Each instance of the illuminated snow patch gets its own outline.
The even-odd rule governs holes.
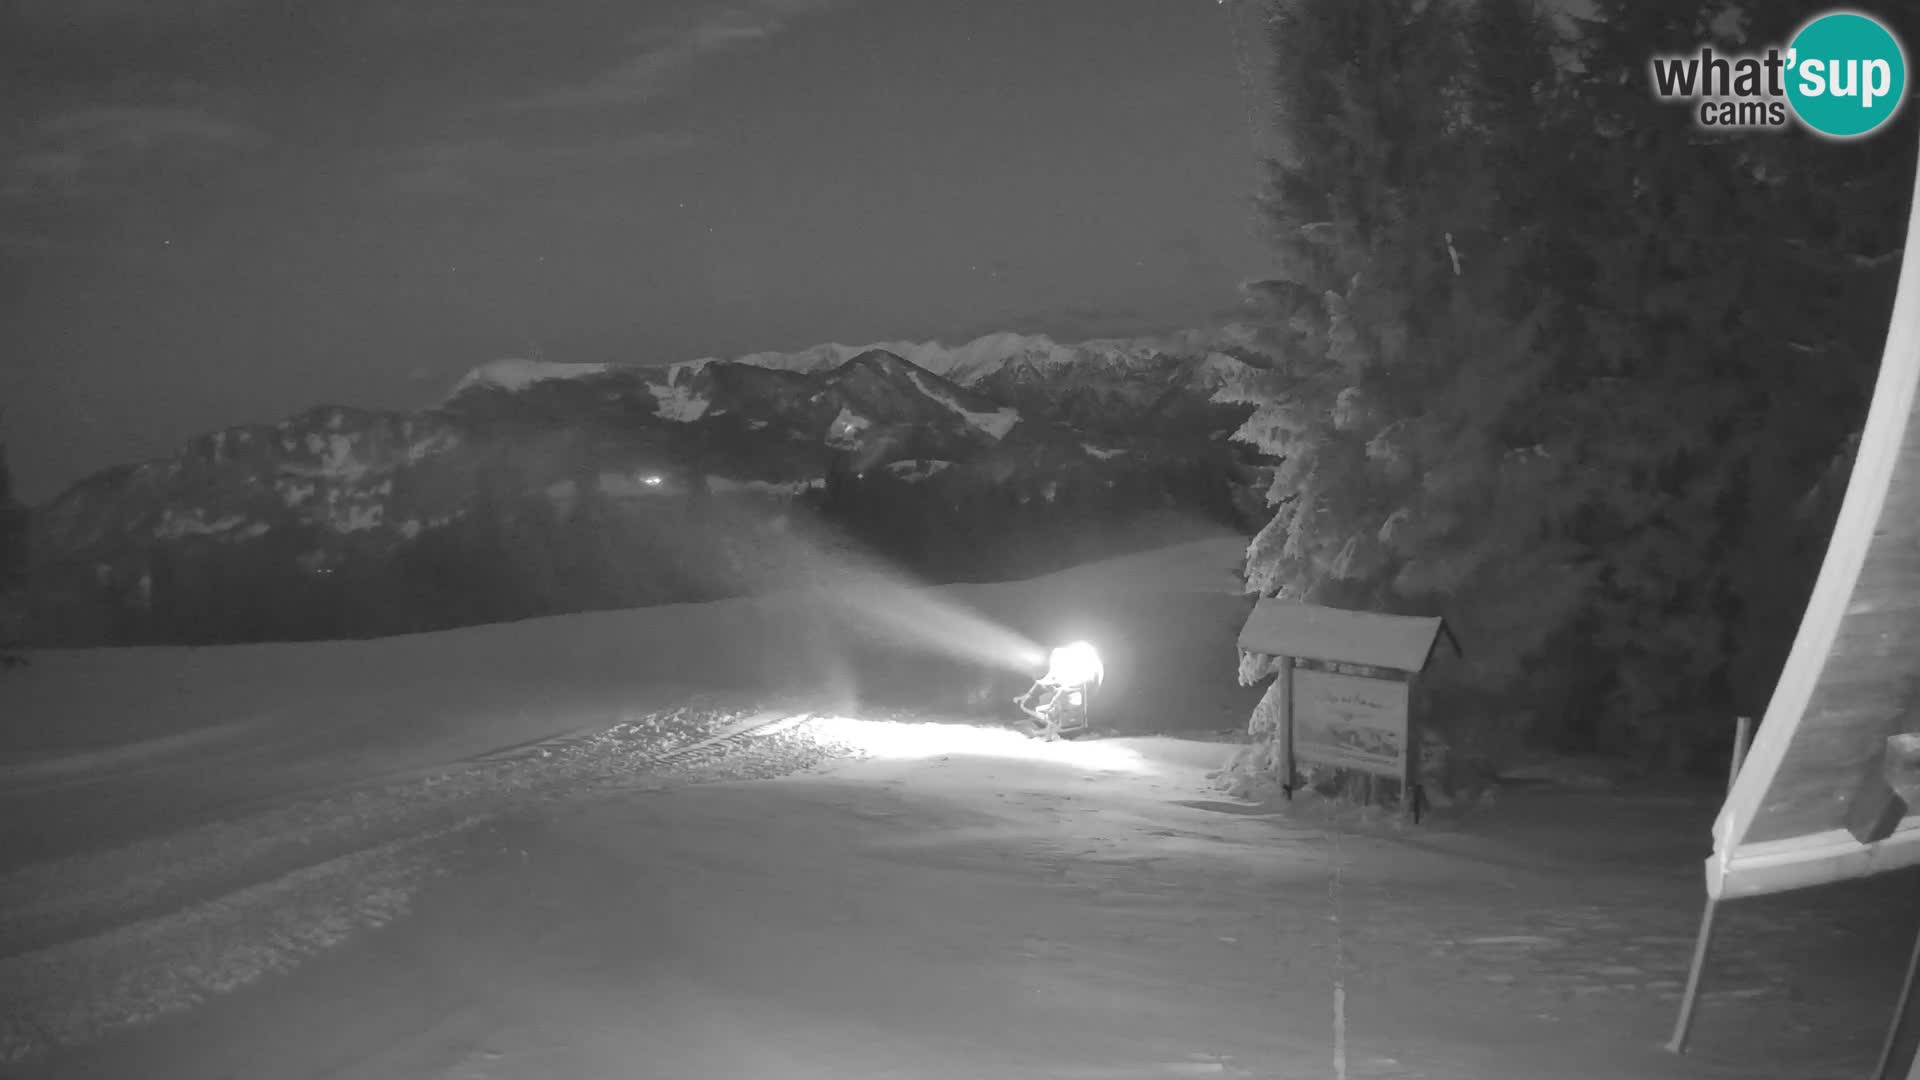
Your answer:
[[[651,472],[629,473],[607,473],[600,474],[599,482],[601,493],[609,497],[627,498],[657,496],[676,492],[661,474]]]
[[[349,507],[343,512],[337,512],[330,516],[329,525],[337,532],[347,533],[372,530],[381,526],[384,520],[384,507],[376,505]]]
[[[870,420],[852,412],[851,408],[843,407],[830,426],[826,441],[828,446],[838,449],[855,449],[858,436],[873,424]]]
[[[747,493],[773,495],[793,495],[805,490],[809,486],[807,481],[776,482],[764,481],[742,481],[720,476],[708,476],[709,490],[715,493]]]
[[[911,482],[916,482],[933,476],[951,467],[953,463],[945,460],[927,460],[923,467],[920,461],[906,460],[889,463],[886,467],[888,471]]]
[[[1227,354],[1215,351],[1209,353],[1193,367],[1193,374],[1198,378],[1216,387],[1236,382],[1255,370],[1245,363]]]
[[[187,536],[212,536],[225,534],[240,528],[246,524],[246,517],[236,514],[230,514],[210,522],[198,511],[182,512],[169,508],[164,512],[160,523],[156,530],[156,536],[165,539],[174,539]]]
[[[1134,749],[1099,742],[1041,741],[1006,728],[942,723],[911,723],[865,720],[843,717],[818,717],[810,723],[819,738],[842,746],[859,755],[886,760],[920,760],[954,755],[1051,762],[1079,769],[1138,774],[1148,772],[1152,766]]]
[[[416,463],[426,458],[438,455],[459,447],[459,438],[451,432],[442,429],[435,431],[423,439],[413,442],[407,447],[406,460],[410,463]]]
[[[915,368],[969,386],[1007,367],[1045,373],[1078,366],[1100,365],[1123,370],[1155,364],[1162,355],[1199,356],[1211,349],[1210,335],[1189,331],[1163,337],[1123,339],[1095,339],[1073,344],[1058,343],[1045,334],[992,333],[953,347],[938,341],[911,342],[907,341],[879,342],[856,346],[828,343],[793,352],[760,352],[737,357],[733,362],[771,369],[801,372],[815,372],[834,368],[863,353],[877,349],[900,357]],[[1203,370],[1209,377],[1225,364],[1206,356]],[[1251,344],[1244,332],[1235,338],[1237,344]],[[708,357],[693,364],[718,363],[718,358]]]
[[[305,449],[321,460],[311,469],[294,466],[288,470],[307,475],[319,475],[351,478],[359,476],[366,471],[366,465],[353,457],[354,437],[348,434],[331,434],[309,433],[305,440]]]
[[[491,387],[517,393],[543,381],[580,378],[600,374],[607,370],[606,364],[564,363],[516,358],[506,358],[486,364],[472,370],[457,383],[453,391],[454,396],[473,387]]]
[[[681,385],[677,378],[669,382],[649,384],[648,388],[656,400],[655,416],[674,422],[690,422],[698,420],[705,415],[710,404],[709,400],[696,394],[689,385]]]
[[[944,405],[996,441],[1004,438],[1021,417],[1015,409],[1003,408],[990,412],[981,412],[968,409],[956,399],[948,388],[932,383],[917,369],[910,369],[909,376],[922,393]]]
[[[838,367],[854,357],[875,347],[897,351],[889,346],[849,346],[836,343],[823,343],[795,352],[764,351],[739,356],[732,362],[744,365],[770,369],[803,372],[814,372]],[[694,363],[718,362],[718,358],[708,357]]]

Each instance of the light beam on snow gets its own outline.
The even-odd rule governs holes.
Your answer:
[[[845,612],[852,615],[854,625],[870,637],[885,640],[916,651],[932,652],[964,661],[1015,671],[1033,671],[1045,665],[1049,651],[1030,639],[926,588],[888,581],[876,576],[837,589],[836,601]]]
[[[826,553],[808,545],[806,560],[816,565],[816,598],[825,614],[847,632],[893,651],[937,656],[970,665],[1037,675],[1046,665],[1050,651],[1028,637],[986,617],[956,600],[863,556],[845,552]]]
[[[861,640],[890,652],[931,656],[965,665],[1037,676],[1047,663],[1048,650],[1025,635],[980,614],[957,599],[908,576],[843,539],[806,530],[770,529],[751,514],[716,505],[706,508],[718,532],[754,533],[769,553],[768,564],[779,567],[769,579],[751,581],[752,569],[715,580],[730,591],[751,584],[749,591],[766,595],[797,588],[823,631],[805,647],[817,653],[831,652],[834,639]],[[839,661],[822,655],[819,663],[830,668]]]
[[[1052,762],[1083,770],[1137,774],[1149,773],[1152,765],[1132,748],[1099,742],[1039,741],[1005,728],[941,723],[906,723],[835,716],[815,719],[812,723],[822,739],[844,745],[866,756],[887,760],[922,760],[952,755]]]

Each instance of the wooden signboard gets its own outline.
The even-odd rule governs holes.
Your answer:
[[[1276,718],[1284,790],[1291,796],[1298,762],[1389,778],[1403,785],[1403,806],[1417,821],[1420,802],[1420,739],[1410,708],[1411,681],[1426,667],[1438,637],[1447,631],[1441,618],[1398,616],[1334,609],[1262,597],[1243,628],[1238,643],[1243,653],[1271,659],[1254,667],[1278,676],[1264,703]]]
[[[1409,689],[1407,683],[1301,668],[1295,672],[1293,702],[1293,753],[1298,760],[1373,774],[1404,782],[1411,776]]]

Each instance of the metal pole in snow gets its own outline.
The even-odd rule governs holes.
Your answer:
[[[1666,1048],[1676,1054],[1685,1053],[1689,1038],[1706,960],[1711,943],[1718,902],[1710,897],[1705,905],[1694,949],[1688,978],[1674,1030]],[[1730,762],[1728,788],[1730,794],[1737,779],[1750,743],[1752,728],[1751,717],[1741,716],[1737,718],[1736,737]]]
[[[1673,1033],[1666,1048],[1676,1054],[1684,1053],[1691,1030],[1696,1002],[1708,949],[1710,945],[1718,903],[1710,898],[1706,903],[1696,940],[1688,979]]]
[[[1904,1080],[1915,1080],[1920,1077],[1920,1052],[1901,1045],[1911,1043],[1910,1030],[1917,1018],[1910,1015],[1916,984],[1916,976],[1920,976],[1920,935],[1916,935],[1916,939],[1894,1014],[1893,1022],[1888,1031],[1877,1063],[1873,1073],[1874,1080],[1903,1080],[1889,1071],[1899,1066],[1894,1060],[1896,1052],[1904,1050],[1911,1054],[1911,1064]]]
[[[1730,763],[1728,789],[1730,794],[1735,784],[1751,742],[1752,726],[1752,717],[1740,716],[1737,720],[1736,739]]]

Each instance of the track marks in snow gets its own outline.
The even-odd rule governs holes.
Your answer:
[[[342,857],[166,915],[0,961],[0,1064],[14,1064],[55,1048],[86,1042],[117,1030],[189,1009],[205,1000],[291,968],[305,958],[344,942],[352,934],[387,924],[405,913],[419,888],[440,872],[436,863],[421,852],[429,844],[479,823],[471,818],[451,827]]]
[[[1579,905],[1560,909],[1533,909],[1507,913],[1511,928],[1527,933],[1473,933],[1470,924],[1442,932],[1431,953],[1458,963],[1478,981],[1498,985],[1527,984],[1550,989],[1562,998],[1604,995],[1678,1002],[1683,987],[1693,942],[1684,908],[1626,901],[1616,906]],[[1714,959],[1715,978],[1705,992],[1708,997],[1789,1000],[1796,972],[1804,971],[1799,958],[1786,952],[1753,947],[1768,938],[1815,946],[1819,937],[1835,950],[1846,948],[1846,934],[1829,927],[1776,920],[1751,920],[1735,947],[1724,947]]]
[[[475,814],[504,812],[515,804],[610,782],[630,783],[660,755],[710,735],[734,715],[705,709],[683,709],[624,723],[597,734],[522,749],[499,759],[462,763],[424,776],[315,797],[120,848],[25,867],[0,876],[0,957],[43,945],[62,936],[90,933],[116,922],[142,919],[214,890],[228,891],[352,852],[371,848]]]
[[[837,753],[802,722],[787,725],[753,741],[697,746],[703,738],[737,727],[740,715],[694,710],[668,721],[630,724],[401,783],[340,793],[104,853],[30,866],[0,878],[0,1065],[15,1064],[195,1007],[208,999],[294,968],[303,960],[404,915],[420,889],[447,871],[443,842],[502,815],[596,792],[781,776],[816,765]],[[663,755],[692,747],[661,770],[650,767]]]

